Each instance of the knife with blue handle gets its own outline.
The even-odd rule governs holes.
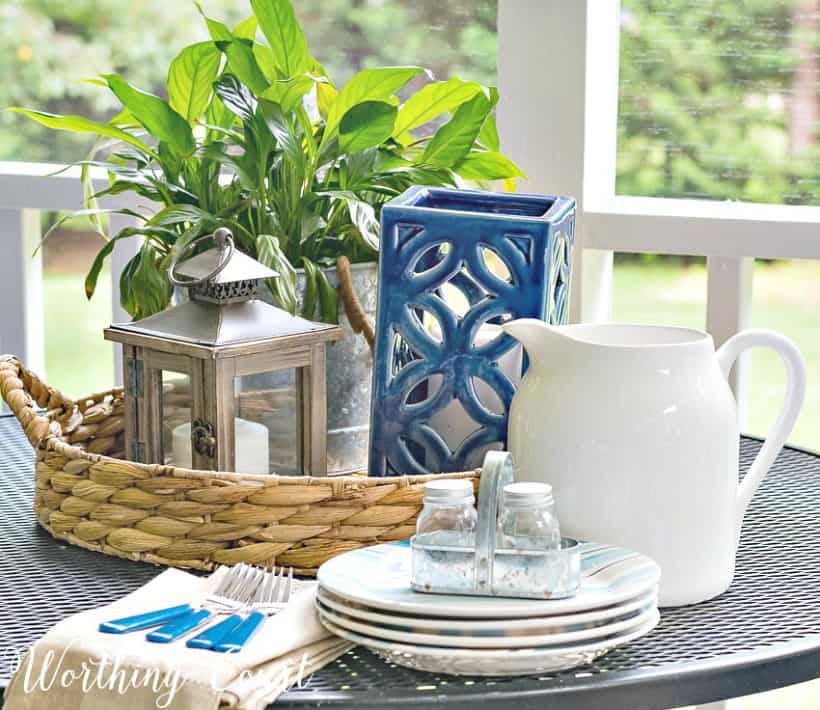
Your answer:
[[[176,606],[135,615],[105,622],[99,624],[99,631],[106,633],[119,634],[142,630],[164,624],[194,611],[193,607],[188,604]]]
[[[216,645],[235,630],[242,622],[242,617],[238,614],[232,614],[214,625],[209,627],[199,634],[190,639],[186,643],[187,647],[192,648],[210,650],[215,650]]]

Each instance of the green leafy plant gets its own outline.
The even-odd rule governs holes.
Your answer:
[[[380,209],[384,202],[414,184],[444,185],[514,179],[523,173],[500,151],[494,116],[498,90],[454,77],[436,82],[419,66],[366,68],[338,88],[312,55],[289,0],[251,0],[252,15],[233,28],[202,14],[212,40],[184,47],[170,65],[167,80],[167,99],[135,88],[119,75],[107,74],[94,81],[117,97],[123,109],[106,124],[74,115],[56,115],[18,107],[10,108],[52,129],[93,134],[99,138],[91,155],[80,162],[87,203],[77,214],[89,217],[106,241],[94,260],[84,283],[90,299],[105,260],[121,238],[143,237],[142,246],[120,274],[122,306],[136,319],[167,308],[173,290],[167,277],[168,266],[194,238],[223,225],[234,232],[238,247],[280,273],[268,285],[281,307],[297,312],[297,270],[302,268],[307,282],[300,312],[307,317],[336,322],[337,296],[323,271],[343,255],[354,263],[378,259]],[[99,199],[132,192],[149,203],[138,208],[99,207]],[[126,214],[138,223],[107,237],[103,222],[104,215]],[[91,177],[102,169],[108,177],[107,188],[94,191]],[[426,77],[428,82],[402,100],[397,96]]]

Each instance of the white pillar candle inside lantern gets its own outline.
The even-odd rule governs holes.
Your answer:
[[[240,473],[257,474],[270,474],[268,430],[263,424],[236,417],[234,423],[235,432],[234,441],[235,461],[236,471]],[[191,422],[186,422],[174,428],[172,440],[173,460],[173,465],[188,468],[192,468],[191,427]]]

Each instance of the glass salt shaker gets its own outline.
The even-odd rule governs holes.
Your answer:
[[[423,509],[418,518],[416,530],[417,535],[443,534],[457,544],[460,538],[468,538],[475,533],[477,522],[477,514],[472,481],[465,479],[442,479],[426,482],[424,490]]]
[[[503,490],[500,510],[497,521],[497,546],[501,548],[514,549],[554,550],[561,548],[561,534],[558,520],[556,516],[551,486],[547,484],[535,482],[517,482],[506,485]]]

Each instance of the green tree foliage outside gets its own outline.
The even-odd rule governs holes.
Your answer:
[[[111,117],[116,102],[83,79],[107,73],[121,73],[129,82],[144,89],[163,94],[168,65],[182,46],[209,38],[194,2],[187,0],[0,0],[0,75],[15,79],[0,83],[0,106],[32,106],[51,113]],[[495,81],[496,1],[488,0],[294,0],[295,8],[318,60],[342,82],[366,66],[419,63],[431,68],[437,77],[457,76],[490,85]],[[49,131],[14,114],[0,113],[0,160],[66,162],[82,158],[90,146],[89,140],[62,132]],[[233,27],[247,12],[247,3],[234,0],[202,0],[201,5],[209,17],[218,17]]]
[[[820,117],[819,87],[810,85],[820,62],[820,2],[814,0],[622,0],[622,13],[617,194],[820,205],[820,152],[815,121]],[[0,5],[0,73],[16,79],[0,84],[0,105],[37,106],[50,112],[110,115],[113,107],[103,93],[80,80],[92,74],[119,71],[135,85],[160,92],[168,65],[178,47],[206,37],[194,3],[180,0],[5,0]],[[492,85],[495,78],[497,0],[295,0],[296,10],[319,60],[342,82],[364,66],[415,63],[431,67],[437,76],[454,75]],[[79,137],[47,131],[14,115],[0,113],[0,159],[56,162],[79,159],[89,145]],[[233,0],[202,0],[205,11],[232,24],[240,20],[244,5]]]
[[[617,177],[617,194],[795,204],[820,204],[820,97],[817,75],[820,70],[820,1],[806,0],[622,0]]]

